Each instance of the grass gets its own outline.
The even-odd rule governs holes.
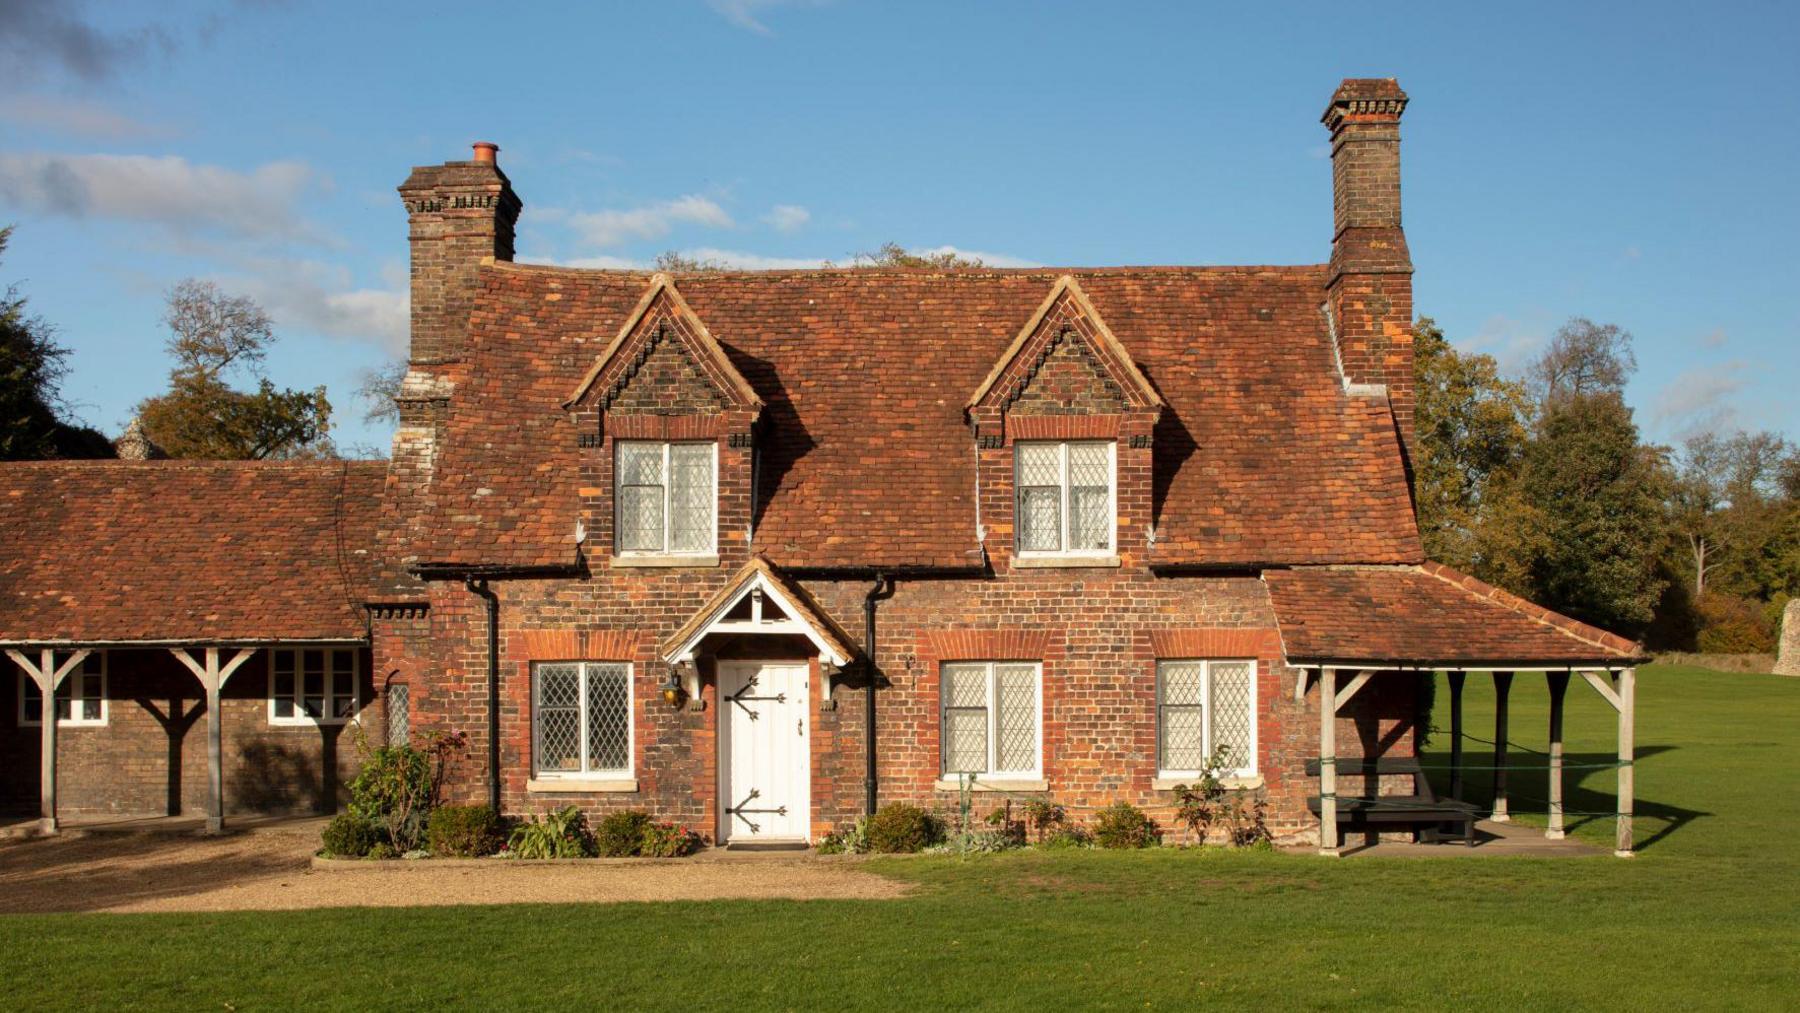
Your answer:
[[[1639,858],[1332,859],[1270,852],[1031,853],[873,862],[871,868],[918,883],[914,896],[898,901],[745,902],[324,911],[211,915],[66,915],[0,917],[0,992],[14,1008],[114,1006],[203,1009],[607,1006],[781,1008],[983,1007],[1017,1009],[1225,1006],[1331,1007],[1491,1005],[1511,1008],[1790,1007],[1800,983],[1800,762],[1800,680],[1655,666],[1639,672]],[[1579,682],[1569,689],[1569,761],[1613,751],[1613,716],[1592,691]],[[1513,688],[1513,740],[1542,748],[1542,681],[1521,676]],[[1609,809],[1611,770],[1572,777],[1571,810]],[[1469,729],[1491,734],[1491,688],[1470,679]],[[1611,821],[1578,821],[1574,832],[1610,849]],[[1542,797],[1541,782],[1515,773],[1513,797]]]

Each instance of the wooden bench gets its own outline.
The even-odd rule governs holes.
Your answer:
[[[1341,846],[1344,832],[1352,828],[1367,829],[1377,826],[1412,826],[1434,836],[1440,824],[1460,824],[1465,845],[1472,847],[1478,808],[1468,802],[1436,796],[1417,757],[1383,757],[1371,759],[1339,759],[1337,763],[1338,790],[1336,794],[1339,838],[1333,845]],[[1412,777],[1413,791],[1411,795],[1382,795],[1377,793],[1378,781],[1371,785],[1369,779],[1379,776],[1408,776]],[[1363,791],[1354,795],[1344,790],[1346,778],[1362,778]],[[1320,775],[1321,761],[1313,759],[1306,762],[1307,775]],[[1321,797],[1313,794],[1309,799],[1309,807],[1315,815],[1321,813]]]

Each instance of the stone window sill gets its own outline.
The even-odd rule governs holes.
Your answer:
[[[721,561],[717,554],[693,555],[646,554],[644,555],[615,555],[612,559],[612,567],[617,568],[717,568]]]
[[[1074,555],[1070,556],[1014,556],[1012,564],[1014,568],[1027,569],[1043,568],[1048,569],[1079,568],[1116,568],[1121,565],[1120,558],[1116,555]]]
[[[1222,786],[1228,789],[1256,789],[1264,786],[1264,778],[1260,775],[1251,775],[1220,778]],[[1197,776],[1173,777],[1159,776],[1153,780],[1152,789],[1158,791],[1170,791],[1180,785],[1194,785],[1201,779]]]
[[[979,780],[970,788],[974,792],[1006,791],[1023,792],[1048,790],[1048,781],[1040,779],[996,779],[994,780]],[[934,784],[934,791],[961,791],[961,781],[957,779],[939,778]]]
[[[527,781],[526,790],[532,793],[636,793],[639,789],[639,782],[635,779],[603,780],[581,779],[534,778]]]

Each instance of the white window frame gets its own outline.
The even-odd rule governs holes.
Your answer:
[[[1217,664],[1246,664],[1249,668],[1249,762],[1246,766],[1220,771],[1223,775],[1233,777],[1254,777],[1258,769],[1259,730],[1258,709],[1258,667],[1255,658],[1175,658],[1157,659],[1156,667],[1155,705],[1157,778],[1161,780],[1177,780],[1200,777],[1199,770],[1172,770],[1162,768],[1163,750],[1164,667],[1173,664],[1201,664],[1202,756],[1210,757],[1214,751],[1213,732],[1212,665]]]
[[[656,440],[617,440],[614,445],[613,460],[613,538],[615,555],[622,557],[701,557],[717,555],[720,499],[718,441],[692,440],[660,441]],[[619,459],[626,446],[657,446],[662,452],[663,528],[660,549],[625,549],[620,546],[619,521],[621,508]],[[704,548],[676,550],[671,548],[671,526],[673,513],[671,472],[672,448],[677,445],[711,446],[710,460],[712,493],[711,527],[708,544]]]
[[[1014,530],[1015,554],[1021,558],[1111,558],[1117,550],[1118,505],[1117,440],[1029,440],[1014,442]],[[1059,466],[1060,518],[1059,550],[1026,549],[1022,548],[1023,514],[1022,455],[1018,449],[1024,446],[1054,446],[1058,448]],[[1071,446],[1090,445],[1104,446],[1107,453],[1107,545],[1103,548],[1071,549],[1072,497],[1069,462]]]
[[[57,688],[59,694],[65,686],[69,688],[71,703],[71,717],[57,719],[57,727],[103,727],[109,723],[109,694],[108,651],[92,650],[82,664],[69,672]],[[87,699],[84,666],[93,659],[98,659],[100,683],[99,699],[100,715],[97,720],[79,717],[81,709],[78,705]],[[33,720],[26,717],[27,693],[38,689],[37,682],[20,670],[17,716],[19,727],[42,727],[42,718]],[[59,651],[53,654],[53,664],[58,667],[65,662],[71,652]],[[54,696],[50,706],[54,709]]]
[[[365,702],[362,697],[362,653],[359,648],[323,645],[269,648],[266,657],[268,684],[267,703],[268,725],[278,727],[311,727],[341,725],[360,721]],[[302,653],[311,650],[348,653],[351,658],[349,676],[351,683],[352,714],[346,717],[325,715],[315,718],[305,714],[303,702],[305,698]],[[281,654],[293,655],[294,684],[291,694],[287,696],[294,712],[290,715],[278,715],[276,681],[277,656]],[[330,710],[329,704],[337,695],[334,691],[337,669],[328,656],[323,672],[322,693],[323,709]]]
[[[534,781],[629,781],[635,778],[637,710],[638,706],[635,663],[615,660],[555,660],[533,660],[530,667],[530,691],[531,776]],[[537,763],[541,751],[538,715],[540,692],[538,674],[540,665],[577,665],[580,670],[578,685],[578,734],[581,758],[580,770],[542,770]],[[588,667],[624,667],[627,681],[627,766],[618,769],[589,767],[588,704],[589,682],[587,671]]]
[[[946,780],[958,779],[966,774],[995,781],[1034,781],[1043,779],[1044,727],[1044,683],[1042,662],[1022,659],[1002,659],[989,661],[961,660],[940,662],[939,671],[939,777]],[[987,726],[986,735],[987,755],[985,772],[948,771],[947,767],[948,697],[944,690],[943,671],[949,667],[981,667],[985,668]],[[994,770],[998,742],[997,671],[999,667],[1031,665],[1035,676],[1035,763],[1030,770]]]

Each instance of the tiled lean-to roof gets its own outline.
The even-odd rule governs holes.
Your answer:
[[[386,462],[62,461],[0,464],[0,642],[247,641],[365,638],[363,608],[373,563],[373,533]]]
[[[1391,414],[1381,399],[1344,393],[1322,311],[1326,267],[1310,266],[1064,270],[833,270],[677,275],[678,291],[764,405],[755,550],[782,567],[965,567],[978,560],[975,454],[964,407],[1060,278],[1072,275],[1165,404],[1154,436],[1156,564],[1416,563],[1422,559]],[[564,405],[646,295],[652,275],[496,263],[484,268],[470,323],[469,359],[451,405],[430,518],[415,554],[424,563],[554,567],[574,562],[580,433]]]
[[[1418,567],[1372,568],[1303,568],[1269,571],[1265,575],[1287,657],[1292,661],[1399,662],[1410,664],[1620,664],[1642,659],[1640,645],[1538,606],[1438,563]]]

